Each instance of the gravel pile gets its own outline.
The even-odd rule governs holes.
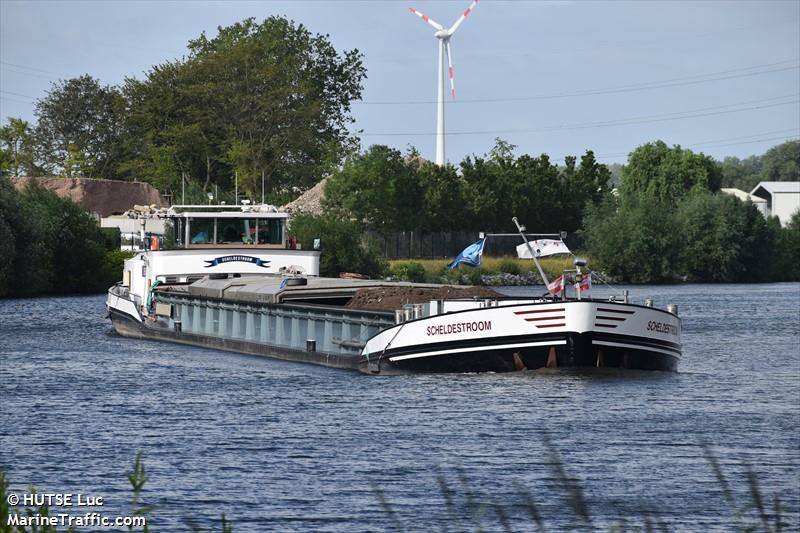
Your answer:
[[[281,210],[291,213],[302,213],[314,215],[322,215],[322,207],[321,203],[324,198],[324,188],[328,178],[323,178],[320,182],[293,201],[281,207]]]

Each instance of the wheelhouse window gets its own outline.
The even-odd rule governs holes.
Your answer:
[[[285,219],[279,218],[245,218],[223,217],[190,217],[177,226],[186,226],[186,237],[188,246],[217,246],[230,247],[248,245],[258,245],[271,247],[282,246],[284,242]],[[183,235],[183,228],[179,235]]]
[[[283,244],[283,219],[262,219],[259,226],[258,239],[258,244],[269,244],[278,245]]]
[[[188,222],[190,234],[190,244],[194,245],[211,244],[214,242],[214,219],[206,218],[191,218]]]
[[[257,232],[258,228],[256,219],[216,218],[217,228],[217,244],[256,244]]]

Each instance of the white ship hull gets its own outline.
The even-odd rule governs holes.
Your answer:
[[[399,324],[380,333],[369,340],[363,350],[362,370],[373,373],[509,371],[547,367],[597,367],[676,371],[681,355],[681,321],[677,316],[665,311],[649,307],[605,301],[570,300],[551,302],[499,302],[499,305],[439,314]]]

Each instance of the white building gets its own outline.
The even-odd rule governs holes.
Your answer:
[[[777,216],[782,226],[787,226],[793,214],[800,209],[800,181],[792,182],[761,182],[751,191],[750,195],[760,198],[766,201],[766,216]]]
[[[767,202],[765,199],[758,197],[736,188],[721,188],[720,191],[725,194],[733,195],[743,202],[748,200],[752,202],[762,214],[765,218],[768,216],[767,207]]]

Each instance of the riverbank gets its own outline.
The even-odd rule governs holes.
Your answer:
[[[392,277],[405,281],[462,285],[513,286],[541,285],[542,281],[531,260],[505,257],[482,257],[481,267],[460,267],[448,271],[449,259],[389,260],[389,272]],[[565,270],[574,268],[571,257],[551,257],[538,260],[545,274],[552,279],[558,277]]]

